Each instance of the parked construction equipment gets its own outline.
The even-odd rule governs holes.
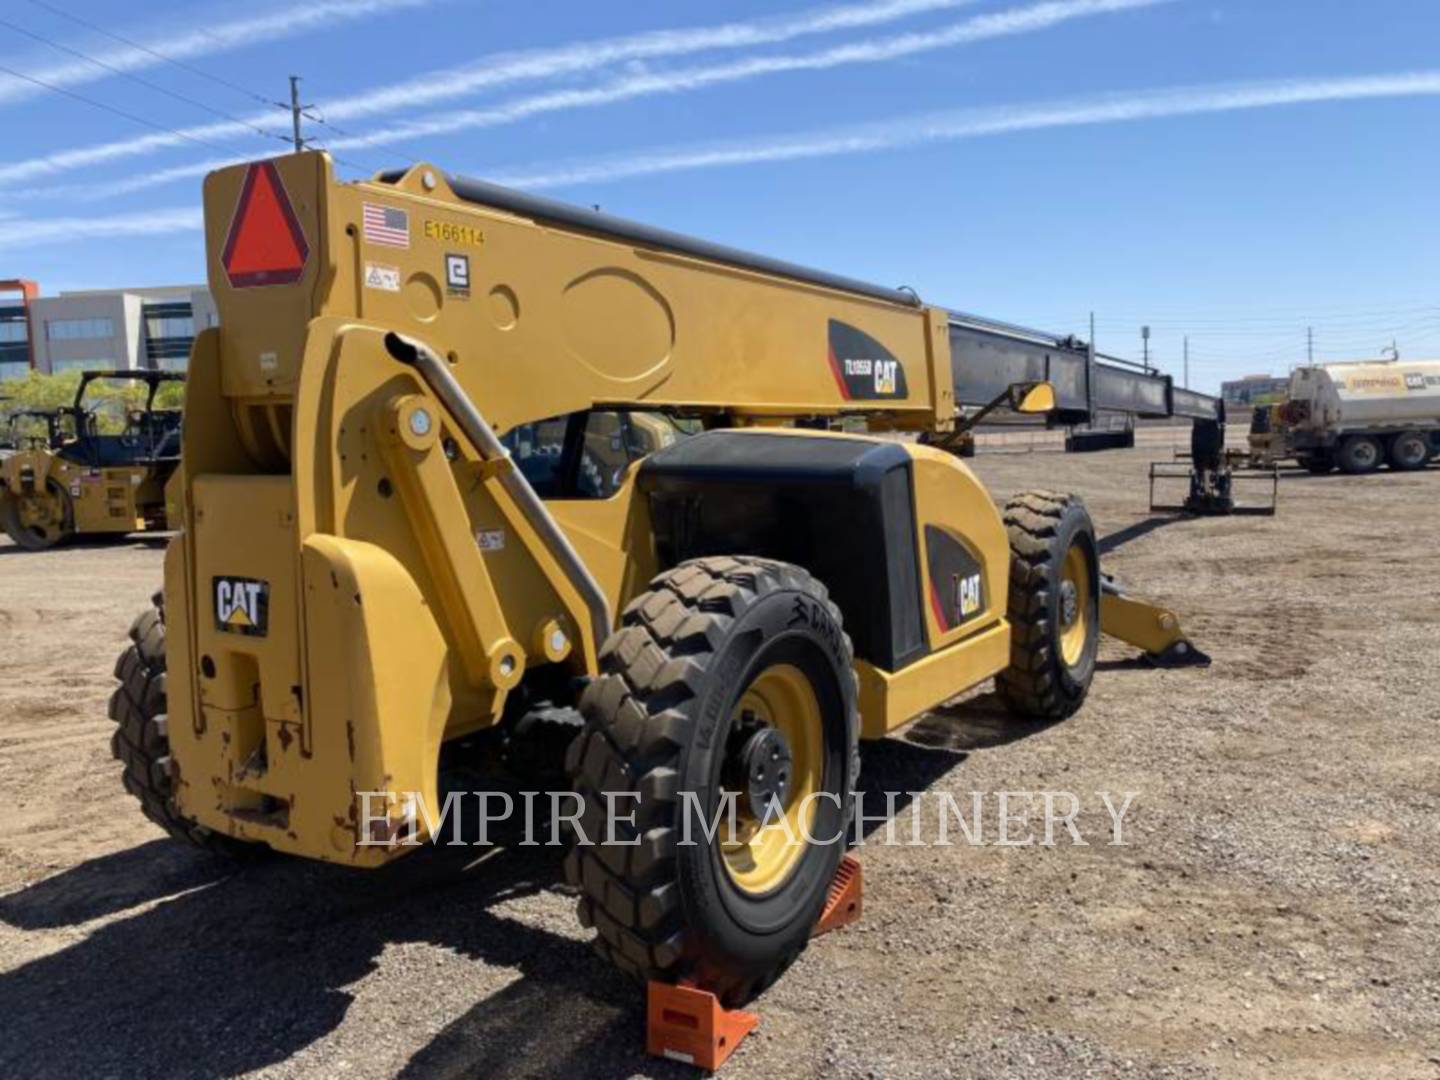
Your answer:
[[[6,395],[0,395],[0,460],[16,450],[17,440],[13,407],[8,404],[15,399]]]
[[[1248,454],[1226,449],[1224,421],[1196,420],[1192,427],[1189,452],[1176,452],[1173,461],[1152,462],[1149,469],[1150,509],[1153,513],[1180,513],[1198,516],[1218,516],[1239,515],[1272,516],[1277,512],[1279,484],[1278,468],[1272,463],[1267,467],[1250,462]],[[1265,502],[1240,504],[1235,497],[1236,485],[1253,485],[1257,483],[1267,488]],[[1166,502],[1157,495],[1157,487],[1173,487],[1177,480],[1187,485],[1182,502]],[[1251,471],[1236,472],[1240,465],[1266,469],[1262,474]]]
[[[1384,464],[1397,471],[1419,470],[1440,453],[1440,362],[1384,360],[1302,366],[1293,371],[1285,402],[1255,410],[1249,442],[1254,460],[1261,464],[1292,459],[1316,475],[1338,470],[1353,475],[1373,472]]]
[[[18,408],[7,415],[4,429],[0,433],[0,452],[6,457],[23,448],[40,449],[56,449],[67,440],[66,431],[71,430],[64,420],[64,409],[44,409]]]
[[[15,543],[29,550],[42,550],[75,536],[114,535],[166,529],[165,486],[178,464],[180,445],[180,409],[156,408],[156,393],[163,384],[184,380],[184,374],[149,370],[121,370],[83,372],[72,405],[53,410],[23,410],[11,422],[28,419],[44,425],[45,434],[19,439],[20,445],[0,463],[0,524]],[[87,390],[98,382],[115,380],[143,382],[147,391],[143,407],[124,411],[123,430],[116,434],[102,433],[95,411],[86,404]]]
[[[862,738],[877,738],[987,679],[1017,716],[1061,720],[1085,701],[1102,630],[1172,660],[1190,654],[1175,616],[1135,600],[1103,605],[1094,527],[1079,498],[1043,490],[1019,495],[1002,512],[970,470],[943,446],[974,405],[1081,418],[1094,407],[1219,419],[1219,403],[1151,372],[1112,367],[1055,340],[922,304],[913,294],[826,274],[419,167],[340,184],[325,154],[306,153],[214,172],[205,181],[209,281],[222,317],[193,344],[178,494],[179,534],[166,551],[164,596],[134,624],[110,710],[126,785],[152,819],[181,839],[234,856],[266,848],[366,868],[392,861],[430,831],[416,804],[438,808],[441,751],[487,729],[565,746],[584,838],[603,838],[608,798],[623,799],[612,844],[576,842],[565,868],[601,954],[640,979],[694,982],[732,1007],[769,985],[805,946],[844,853],[840,844],[784,837],[833,838],[849,821]],[[677,842],[688,792],[708,820],[731,799],[739,814],[699,845]],[[877,433],[923,433],[933,445],[859,432],[812,430],[841,421]],[[664,444],[671,421],[697,433]]]

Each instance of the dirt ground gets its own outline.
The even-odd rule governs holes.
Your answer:
[[[1436,558],[1440,473],[1283,479],[1278,518],[1177,521],[1147,515],[1144,470],[1154,448],[1084,456],[1043,453],[981,455],[975,467],[999,495],[1034,485],[1082,492],[1108,545],[1105,563],[1135,590],[1174,607],[1214,667],[1162,672],[1134,663],[1132,649],[1107,642],[1090,700],[1075,720],[1045,729],[1004,724],[985,694],[864,751],[864,788],[953,793],[964,807],[975,793],[1069,791],[1080,796],[1083,845],[981,846],[865,846],[866,912],[862,924],[818,940],[756,1005],[762,1024],[726,1067],[728,1077],[1440,1077],[1440,559]],[[52,1076],[687,1077],[693,1071],[644,1057],[641,995],[590,955],[546,849],[429,850],[375,875],[280,860],[235,870],[166,842],[130,805],[107,749],[111,668],[128,624],[160,579],[160,547],[134,542],[28,554],[0,545],[0,962],[0,1076]],[[1114,846],[1101,792],[1135,792],[1122,846]],[[938,824],[927,810],[919,834],[933,840]],[[896,818],[907,837],[914,806]]]

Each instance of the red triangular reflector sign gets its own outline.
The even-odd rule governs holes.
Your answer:
[[[233,288],[293,284],[302,276],[309,252],[308,244],[277,170],[271,161],[261,161],[248,167],[221,259],[222,265]]]

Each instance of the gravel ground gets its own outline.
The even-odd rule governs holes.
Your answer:
[[[975,468],[1000,496],[1028,485],[1080,491],[1106,537],[1134,536],[1105,559],[1134,590],[1172,606],[1216,663],[1208,670],[1152,671],[1109,642],[1089,703],[1073,721],[1047,728],[1006,723],[983,692],[864,750],[865,788],[985,796],[985,841],[996,839],[996,792],[1072,791],[1080,797],[1081,847],[1060,827],[1056,846],[879,846],[865,846],[866,914],[862,924],[819,940],[755,1007],[763,1022],[726,1067],[729,1077],[1440,1077],[1440,564],[1433,554],[1440,472],[1358,479],[1286,476],[1279,518],[1157,522],[1145,512],[1145,466],[1154,449],[1075,457],[1046,453],[981,455]],[[128,623],[160,579],[160,547],[139,541],[26,555],[0,542],[0,953],[0,1076],[691,1076],[693,1071],[644,1057],[641,995],[590,956],[548,850],[426,850],[379,874],[278,860],[236,871],[170,844],[133,809],[107,752],[110,669]],[[934,806],[924,801],[896,813],[900,837],[937,838]],[[1136,792],[1117,847],[1100,793]]]

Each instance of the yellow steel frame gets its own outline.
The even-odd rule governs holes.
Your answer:
[[[421,164],[395,182],[336,183],[328,157],[308,152],[274,161],[311,253],[299,281],[283,286],[234,288],[220,260],[247,170],[224,168],[205,180],[210,282],[222,319],[198,337],[189,366],[182,476],[172,491],[183,532],[167,553],[170,736],[180,810],[212,829],[300,854],[367,866],[387,861],[398,849],[368,845],[406,829],[410,792],[434,809],[436,764],[441,742],[495,723],[528,666],[560,663],[579,676],[597,672],[600,646],[583,598],[502,482],[513,463],[484,454],[422,379],[388,353],[383,336],[393,330],[427,344],[494,430],[590,408],[626,408],[702,417],[708,424],[780,426],[800,416],[854,417],[871,431],[951,431],[955,417],[947,314],[939,309],[888,301],[636,245],[458,200],[436,169]],[[1008,537],[993,500],[963,462],[938,450],[910,443],[916,516],[961,539],[982,568],[985,605],[959,627],[944,628],[926,607],[929,655],[896,673],[858,663],[863,734],[874,738],[1002,670],[1009,661]],[[633,472],[611,498],[546,504],[614,611],[620,611],[658,569],[646,502],[635,497]],[[877,400],[850,401],[825,355],[829,321],[839,320],[884,344],[905,370],[905,393]],[[265,633],[237,633],[213,615],[215,583],[229,577],[266,582],[270,602]],[[376,244],[361,224],[366,204],[404,211],[409,244]],[[467,288],[447,282],[447,256],[469,259]]]

